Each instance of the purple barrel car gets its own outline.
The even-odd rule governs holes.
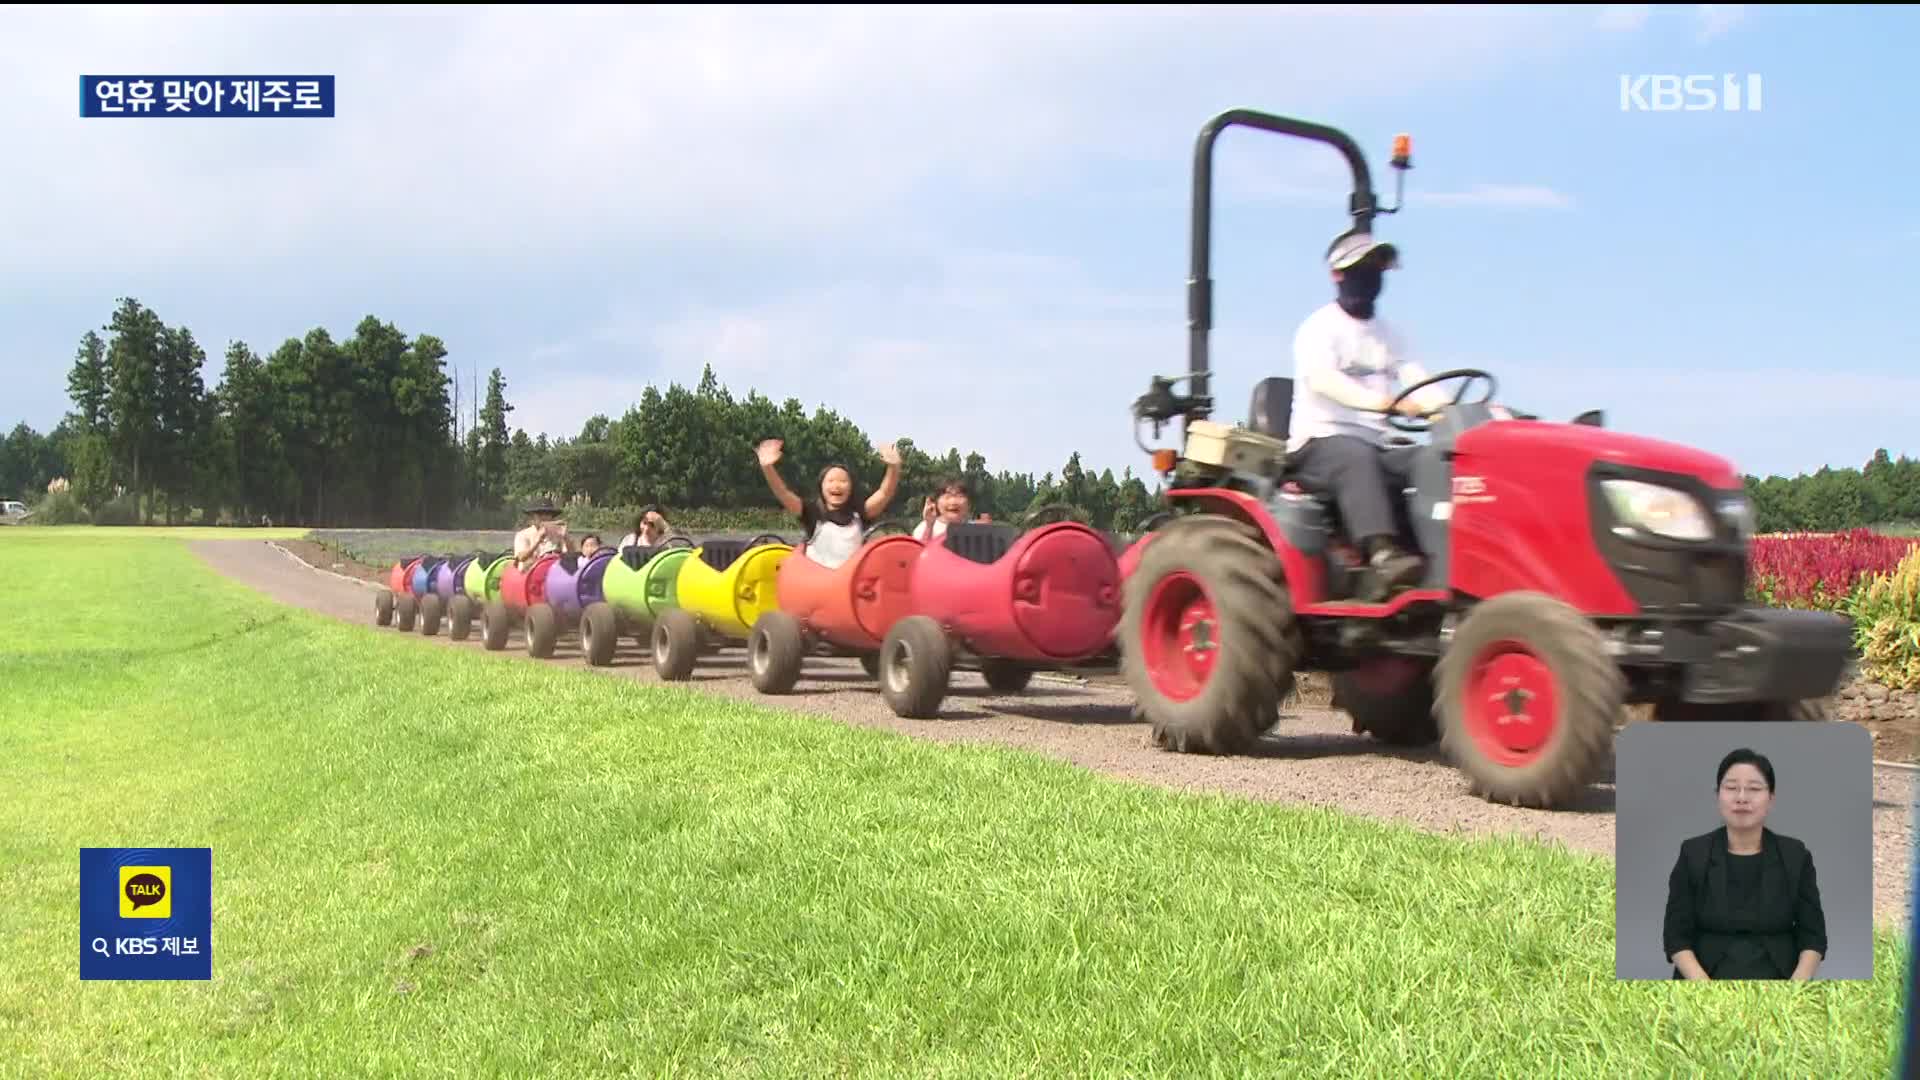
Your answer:
[[[553,610],[559,624],[565,627],[579,626],[584,651],[594,666],[604,666],[611,662],[613,649],[620,631],[618,615],[607,602],[604,590],[605,576],[617,553],[613,547],[602,547],[591,556],[563,555],[548,572],[546,583],[546,602]]]

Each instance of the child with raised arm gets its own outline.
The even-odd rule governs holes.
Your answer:
[[[947,477],[942,479],[923,507],[923,521],[913,529],[913,538],[925,542],[943,537],[949,525],[968,522],[971,512],[971,498],[965,482],[960,477]]]
[[[783,440],[770,439],[758,444],[757,456],[769,488],[785,511],[800,518],[805,554],[814,561],[831,568],[840,566],[860,548],[869,524],[883,514],[897,491],[902,460],[894,444],[874,447],[888,467],[880,489],[864,499],[856,497],[854,477],[849,467],[838,463],[827,466],[819,476],[817,495],[804,500],[787,487],[776,469],[782,457]]]

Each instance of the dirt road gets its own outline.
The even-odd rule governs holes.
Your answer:
[[[1101,773],[1168,788],[1214,791],[1285,803],[1319,805],[1438,832],[1521,835],[1611,857],[1614,840],[1613,788],[1598,784],[1581,804],[1555,813],[1493,805],[1468,794],[1460,774],[1429,749],[1400,751],[1352,734],[1345,715],[1307,707],[1290,712],[1254,754],[1220,759],[1163,752],[1150,745],[1144,725],[1130,720],[1130,697],[1118,687],[1035,681],[1021,696],[995,696],[976,673],[957,673],[941,720],[917,721],[897,719],[855,661],[810,659],[801,685],[787,698],[769,698],[755,691],[745,671],[742,651],[704,659],[694,677],[696,687],[728,697],[818,714],[841,721],[940,741],[987,742],[1043,753]],[[191,546],[214,569],[275,599],[359,625],[373,633],[398,634],[373,624],[374,585],[321,571],[267,542],[206,540]],[[1875,921],[1904,920],[1907,912],[1911,846],[1909,816],[1917,773],[1876,769],[1875,784]],[[520,662],[563,664],[606,675],[656,682],[650,660],[631,639],[623,641],[612,668],[591,669],[579,653],[577,637],[564,639],[551,661],[531,660],[517,631],[504,654]],[[444,647],[483,651],[477,630],[465,643],[435,638]]]

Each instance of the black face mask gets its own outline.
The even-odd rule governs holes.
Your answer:
[[[1374,313],[1374,303],[1384,287],[1383,271],[1371,268],[1356,268],[1345,272],[1338,284],[1338,303],[1349,315],[1361,319],[1370,319]]]

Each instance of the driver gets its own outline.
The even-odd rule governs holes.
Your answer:
[[[515,535],[514,556],[515,562],[523,571],[531,567],[538,558],[546,554],[571,550],[567,527],[558,510],[550,500],[542,500],[539,504],[525,508],[525,513],[533,520]]]
[[[1288,449],[1296,480],[1302,487],[1334,495],[1349,537],[1363,548],[1381,596],[1418,584],[1424,568],[1423,559],[1401,547],[1396,507],[1409,480],[1415,446],[1387,448],[1387,411],[1402,389],[1429,377],[1410,357],[1398,329],[1375,316],[1385,271],[1399,266],[1397,249],[1362,232],[1337,238],[1326,254],[1338,297],[1307,317],[1294,339],[1295,382]],[[1402,416],[1423,417],[1438,411],[1449,402],[1435,387],[1426,387],[1395,408]]]

